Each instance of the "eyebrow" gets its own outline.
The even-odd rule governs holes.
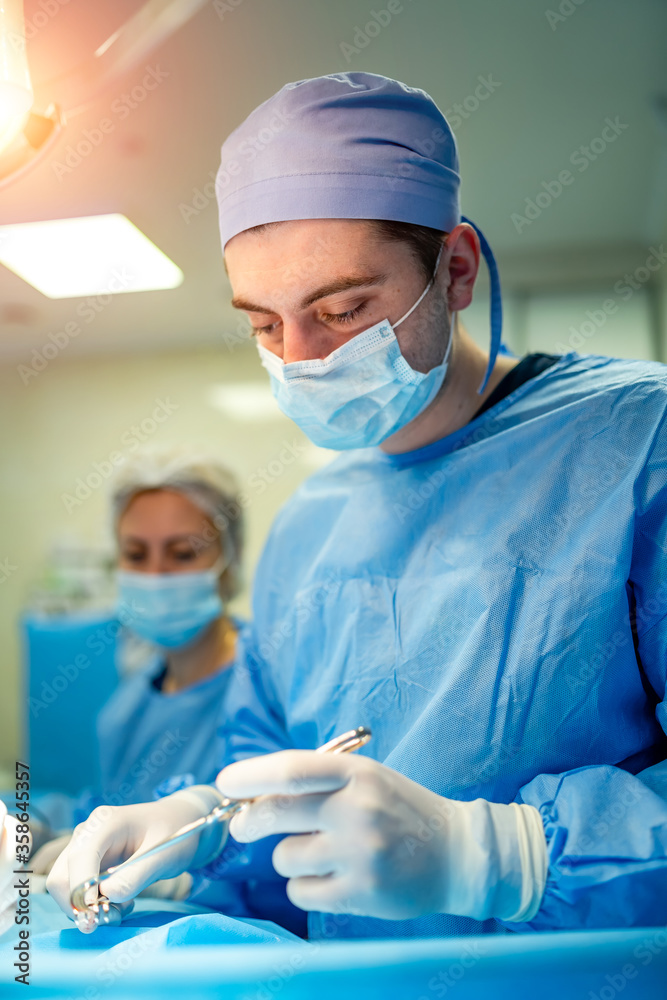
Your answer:
[[[192,532],[190,533],[178,534],[167,537],[161,541],[167,545],[184,542],[188,542],[197,537],[196,532]],[[144,545],[146,541],[143,537],[128,535],[120,540],[125,544],[129,543],[133,544]]]
[[[299,304],[299,309],[304,309],[318,300],[350,289],[380,285],[385,283],[389,277],[385,274],[373,274],[375,275],[347,276],[335,279],[309,293]],[[241,297],[234,297],[231,303],[234,308],[246,311],[267,314],[272,314],[274,310],[251,302]]]

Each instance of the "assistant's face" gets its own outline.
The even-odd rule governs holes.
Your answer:
[[[360,332],[387,318],[394,324],[418,299],[428,282],[410,249],[403,243],[379,239],[372,224],[364,220],[302,220],[281,223],[260,232],[244,231],[230,240],[225,249],[225,261],[233,292],[232,304],[247,314],[254,335],[262,346],[287,362],[324,358]],[[451,321],[447,306],[448,271],[446,267],[417,310],[395,331],[402,354],[413,368],[426,372],[442,361]]]
[[[120,519],[118,529],[118,565],[120,569],[151,573],[172,573],[204,570],[214,565],[221,551],[218,533],[209,518],[183,494],[166,490],[151,490],[139,494],[132,499]]]

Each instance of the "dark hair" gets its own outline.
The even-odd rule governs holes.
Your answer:
[[[433,275],[438,254],[444,240],[448,233],[428,227],[414,224],[387,220],[365,220],[370,222],[380,240],[400,242],[406,245],[423,271],[426,278],[430,280]],[[274,227],[281,223],[273,222],[252,227],[250,231],[258,233]]]
[[[426,278],[430,279],[433,275],[438,254],[447,233],[429,227],[408,223],[385,220],[371,220],[381,240],[390,240],[406,244],[423,271]]]

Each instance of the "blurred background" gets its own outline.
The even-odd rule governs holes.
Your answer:
[[[368,0],[217,0],[204,4],[180,30],[71,119],[32,170],[0,186],[0,225],[121,212],[183,271],[176,288],[107,296],[50,298],[0,264],[0,636],[2,687],[0,702],[0,767],[10,770],[25,744],[25,694],[19,621],[26,611],[65,615],[75,607],[101,608],[110,601],[108,564],[111,548],[106,502],[110,454],[130,455],[140,444],[189,444],[214,450],[236,471],[248,498],[247,582],[275,512],[303,478],[333,456],[312,446],[276,408],[243,321],[233,311],[220,251],[213,184],[222,140],[256,106],[288,81],[333,72],[361,70],[386,74],[429,92],[450,119],[460,148],[463,211],[483,229],[498,259],[504,293],[506,342],[518,355],[529,351],[597,353],[665,361],[667,357],[667,4],[658,0],[506,0]],[[65,79],[141,7],[139,0],[25,0],[27,52],[33,82]],[[485,274],[474,303],[462,318],[476,339],[486,345],[488,332]],[[233,610],[249,612],[247,585]],[[87,101],[85,72],[72,84]]]

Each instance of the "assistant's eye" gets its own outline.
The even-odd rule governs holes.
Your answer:
[[[366,308],[366,303],[361,303],[360,305],[343,313],[335,314],[322,314],[322,319],[324,322],[331,323],[346,324],[351,322],[361,314]]]
[[[172,556],[175,561],[182,562],[188,562],[196,559],[196,553],[191,549],[186,550],[175,550],[172,552]]]
[[[126,551],[122,552],[122,558],[130,562],[134,563],[138,563],[145,559],[145,553],[142,551],[136,551]]]

